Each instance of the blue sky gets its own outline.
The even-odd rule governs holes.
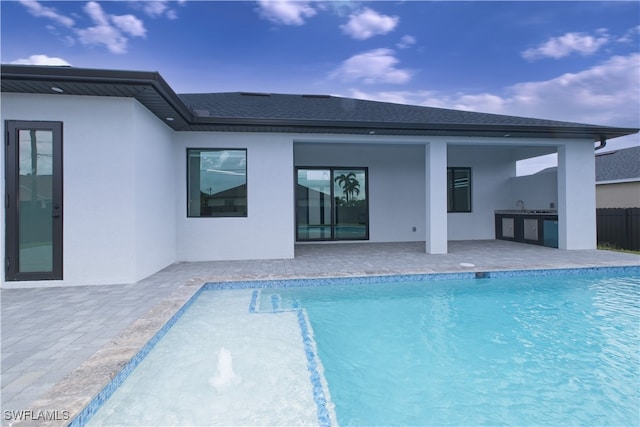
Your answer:
[[[383,1],[185,1],[23,1],[1,1],[1,57],[3,63],[64,64],[80,67],[159,71],[177,93],[241,91],[284,93],[318,93],[404,103],[616,126],[640,127],[640,2],[604,1],[541,2]],[[608,149],[640,144],[638,135],[610,141]]]

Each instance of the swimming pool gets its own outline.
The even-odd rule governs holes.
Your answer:
[[[426,281],[426,277],[406,277],[324,280],[321,286],[297,286],[311,282],[238,283],[235,290],[205,290],[91,420],[90,424],[187,425],[237,424],[452,425],[470,424],[539,425],[582,424],[635,425],[639,423],[640,392],[637,385],[640,381],[640,278],[637,273],[617,275],[525,275],[477,280],[444,275],[429,277],[455,279]]]

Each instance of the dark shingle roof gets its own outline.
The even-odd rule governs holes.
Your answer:
[[[84,69],[80,68],[12,65],[3,64],[1,68],[1,91],[6,92],[52,94],[52,86],[64,91],[57,96],[75,95],[134,97],[174,130],[185,131],[283,132],[312,133],[400,135],[435,135],[549,138],[587,138],[597,140],[614,138],[638,132],[638,129],[603,126],[472,112],[353,99],[332,96],[230,93],[192,94],[177,95],[157,72]]]
[[[505,125],[571,127],[580,126],[598,128],[597,126],[558,121],[492,114],[373,101],[322,95],[273,94],[232,92],[233,93],[178,94],[185,104],[198,114],[207,116],[224,118],[314,120],[342,122],[359,122],[411,124],[486,125]]]
[[[596,156],[596,182],[622,180],[640,180],[640,146],[629,148],[598,154]]]

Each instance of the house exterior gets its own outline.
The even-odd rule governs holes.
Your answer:
[[[597,154],[595,159],[596,167],[596,208],[640,208],[640,146]]]
[[[366,101],[331,96],[248,93],[176,94],[158,73],[57,67],[2,65],[2,123],[6,140],[3,162],[6,166],[2,236],[3,287],[132,283],[176,262],[219,260],[294,258],[294,245],[320,241],[329,243],[425,241],[425,253],[445,254],[449,240],[495,239],[495,210],[515,208],[520,199],[530,209],[558,208],[558,247],[563,250],[596,248],[594,142],[638,132],[631,129]],[[558,175],[556,189],[516,177],[516,161],[553,152],[558,154]]]

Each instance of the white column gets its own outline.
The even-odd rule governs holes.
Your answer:
[[[432,254],[446,254],[448,249],[447,242],[447,143],[427,143],[425,147],[426,213],[426,222],[425,226],[426,234],[426,252]]]
[[[570,141],[558,147],[558,218],[559,248],[567,250],[595,249],[597,244],[596,229],[595,173],[595,158],[593,144],[585,141]]]

